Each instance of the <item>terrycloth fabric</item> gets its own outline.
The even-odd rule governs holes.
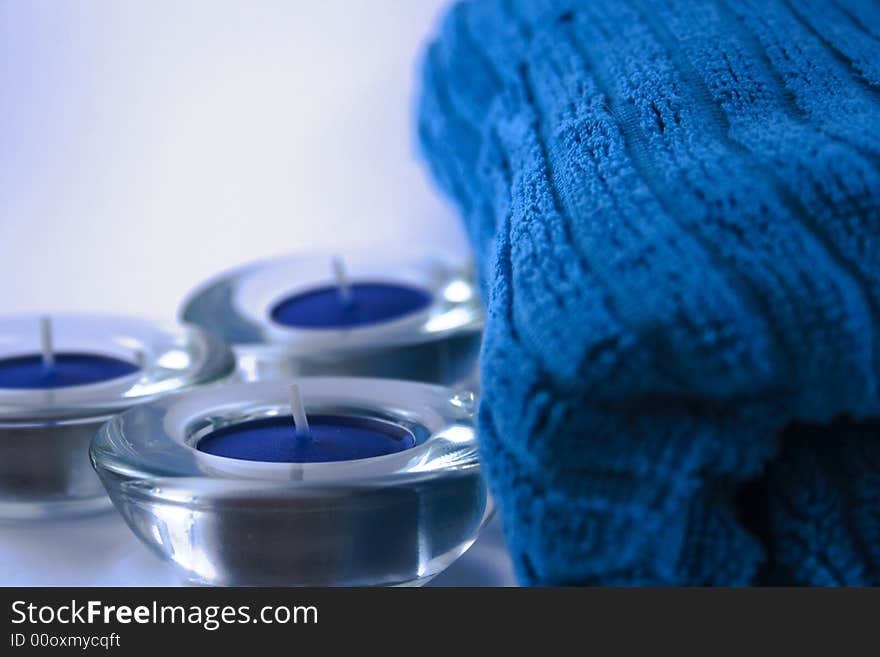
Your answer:
[[[526,584],[880,584],[880,425],[860,421],[880,414],[880,4],[852,0],[664,0],[482,0],[455,5],[426,57],[419,133],[434,174],[461,209],[480,262],[489,311],[482,363],[484,391],[480,417],[482,455],[520,578]]]

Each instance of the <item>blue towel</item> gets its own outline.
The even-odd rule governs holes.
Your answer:
[[[706,585],[787,584],[840,585],[880,584],[880,424],[869,419],[880,414],[880,4],[853,0],[663,0],[486,0],[455,5],[426,56],[419,120],[420,140],[435,177],[460,208],[478,257],[489,312],[481,366],[485,393],[480,409],[481,452],[519,577],[524,584]]]

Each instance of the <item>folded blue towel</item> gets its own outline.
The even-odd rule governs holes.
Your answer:
[[[519,576],[526,584],[880,584],[880,424],[864,420],[880,414],[880,5],[852,0],[662,0],[486,0],[455,5],[426,56],[419,133],[434,175],[460,207],[479,259],[489,309],[482,363],[484,394],[480,414],[482,454]]]

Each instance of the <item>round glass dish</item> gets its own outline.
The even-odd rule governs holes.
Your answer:
[[[400,425],[415,436],[415,447],[386,456],[324,463],[273,463],[239,460],[207,454],[196,449],[199,440],[212,430],[233,424],[290,412],[287,387],[271,381],[243,383],[196,391],[130,410],[107,423],[92,442],[91,459],[112,500],[136,535],[163,558],[172,563],[187,581],[198,584],[248,586],[415,585],[425,583],[448,566],[472,544],[492,509],[480,471],[474,427],[474,396],[470,393],[406,381],[327,377],[298,379],[308,414],[360,415]]]
[[[115,358],[133,364],[133,373],[96,383],[52,388],[0,388],[0,519],[9,520],[64,516],[93,512],[109,508],[109,501],[88,462],[88,445],[100,426],[115,413],[173,392],[221,379],[234,370],[234,360],[230,351],[220,340],[195,327],[167,326],[141,319],[95,315],[58,315],[52,317],[54,347],[59,352],[87,353]],[[35,316],[0,317],[0,361],[40,351],[40,318]]]
[[[235,347],[242,376],[247,380],[317,375],[361,376],[405,379],[452,385],[467,378],[474,369],[482,334],[483,316],[471,261],[442,253],[391,255],[358,252],[343,254],[302,254],[246,265],[220,275],[198,288],[182,305],[180,317],[215,333]],[[421,309],[385,322],[341,328],[299,328],[280,323],[273,318],[273,309],[286,298],[334,286],[333,261],[343,260],[349,281],[409,286],[427,294],[430,301]]]

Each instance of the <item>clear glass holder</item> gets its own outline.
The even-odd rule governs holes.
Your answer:
[[[137,365],[139,369],[131,374],[97,383],[56,388],[26,389],[0,388],[0,521],[15,521],[87,514],[110,509],[110,502],[88,462],[88,446],[101,425],[118,412],[172,393],[219,380],[233,373],[234,360],[228,348],[216,338],[195,327],[169,326],[141,319],[95,315],[60,315],[51,317],[57,351],[91,353],[123,359]],[[0,317],[0,359],[40,352],[39,317],[33,316]]]
[[[308,412],[367,416],[401,425],[416,437],[416,447],[393,454],[356,460],[320,463],[272,463],[234,459],[207,454],[196,448],[199,439],[217,427],[289,413],[288,387],[274,382],[241,383],[200,390],[133,409],[108,421],[95,438],[91,450],[93,464],[115,505],[137,536],[161,557],[174,565],[187,582],[203,585],[244,586],[317,586],[420,585],[444,570],[472,544],[493,509],[480,469],[474,425],[475,400],[472,393],[405,381],[328,377],[298,379]]]
[[[404,379],[451,385],[466,379],[473,373],[479,351],[484,320],[472,263],[468,259],[438,252],[381,254],[356,252],[337,254],[301,254],[243,266],[220,275],[201,286],[182,305],[180,317],[218,335],[234,347],[239,359],[239,368],[247,380],[276,379],[303,376],[357,376]],[[420,311],[386,322],[365,326],[340,329],[295,328],[277,323],[272,317],[272,308],[283,298],[334,284],[330,267],[335,257],[342,257],[350,280],[404,284],[416,287],[431,295],[431,303]]]

